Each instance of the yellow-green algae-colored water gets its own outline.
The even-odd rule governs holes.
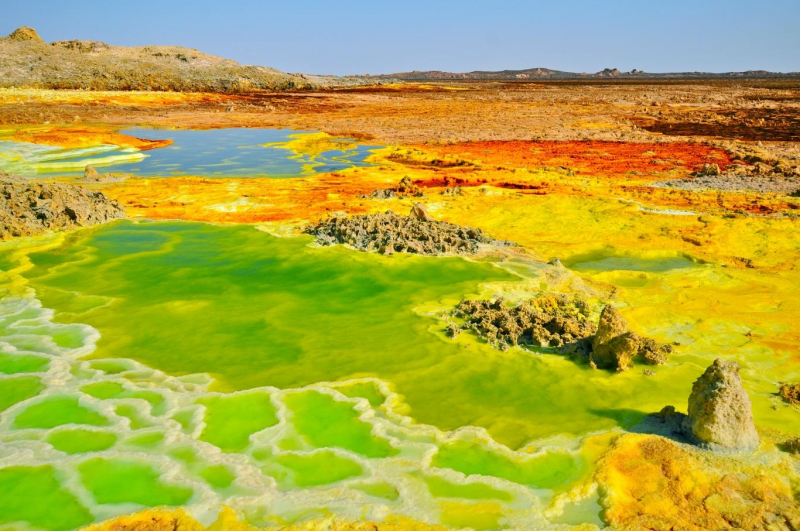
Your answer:
[[[212,521],[221,505],[230,505],[254,525],[277,525],[327,513],[376,520],[395,513],[456,526],[544,528],[557,523],[601,523],[591,490],[578,488],[592,473],[600,433],[632,426],[646,414],[670,403],[682,407],[692,383],[713,355],[686,347],[648,378],[636,370],[617,375],[582,367],[558,355],[519,350],[495,351],[466,333],[454,341],[444,337],[442,315],[462,298],[532,284],[548,290],[546,275],[537,278],[539,266],[517,267],[531,277],[526,280],[486,261],[408,256],[385,257],[341,248],[315,248],[308,237],[278,238],[249,226],[217,226],[193,222],[123,222],[58,236],[4,243],[0,249],[3,297],[0,301],[0,493],[0,528],[64,530],[154,505],[184,506],[202,520]],[[623,276],[636,267],[655,271],[653,281],[671,285],[670,275],[708,277],[714,267],[671,258],[673,266],[624,261]],[[771,421],[769,397],[754,393],[756,417]],[[761,389],[774,377],[764,360],[761,379],[752,380]],[[575,503],[553,502],[570,491]],[[742,351],[756,359],[763,353]]]

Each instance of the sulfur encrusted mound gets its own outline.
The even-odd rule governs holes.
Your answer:
[[[750,399],[743,387],[739,373],[740,367],[736,362],[717,359],[693,385],[688,404],[688,415],[683,421],[684,430],[695,437],[700,443],[714,447],[735,450],[753,450],[759,445],[759,438],[754,425]]]
[[[785,401],[793,405],[800,405],[800,383],[782,383],[779,390],[779,396]]]
[[[460,327],[453,325],[448,329],[449,336],[454,337],[462,330],[473,330],[495,347],[504,350],[513,345],[526,345],[556,347],[569,347],[576,351],[586,348],[586,338],[590,338],[597,328],[589,319],[589,307],[584,301],[557,294],[547,297],[535,298],[515,306],[507,306],[501,298],[493,300],[463,300],[452,313],[456,317],[465,319],[465,323]]]
[[[0,239],[41,234],[49,230],[71,229],[99,224],[124,217],[123,209],[113,200],[108,199],[104,194],[88,190],[79,186],[57,183],[38,183],[0,173]]]
[[[496,348],[503,350],[516,345],[524,345],[559,348],[562,353],[587,361],[595,368],[606,368],[623,371],[631,367],[635,358],[651,365],[663,364],[672,347],[628,331],[627,324],[617,310],[609,305],[605,306],[598,325],[591,321],[589,307],[585,301],[560,294],[552,294],[534,298],[514,306],[507,306],[502,298],[491,300],[463,300],[452,313],[454,317],[466,320],[462,325],[451,324],[448,328],[448,335],[455,337],[463,330],[473,330]]]
[[[638,356],[645,364],[656,365],[665,363],[667,355],[672,352],[671,346],[661,344],[650,338],[640,336],[629,330],[627,323],[618,310],[611,305],[607,305],[602,311],[598,325],[597,332],[593,340],[591,360],[597,367],[614,369],[621,372],[632,367],[634,358]]]
[[[406,216],[399,215],[391,211],[383,213],[348,216],[333,216],[307,228],[305,232],[315,236],[320,245],[345,244],[362,251],[376,251],[387,255],[400,252],[429,255],[459,254],[466,255],[477,253],[481,244],[497,243],[480,229],[464,227],[450,223],[433,219],[420,203],[412,208],[410,215]]]

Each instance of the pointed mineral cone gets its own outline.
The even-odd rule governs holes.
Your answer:
[[[753,450],[759,445],[759,438],[754,425],[750,399],[743,387],[739,372],[740,368],[738,363],[716,359],[712,365],[708,367],[703,375],[695,381],[688,403],[688,416],[685,422],[685,429],[693,434],[700,442],[733,450]]]
[[[433,218],[430,216],[422,203],[416,203],[412,208],[410,212],[411,217],[421,221],[433,221]]]
[[[637,335],[628,331],[627,323],[620,313],[611,305],[607,305],[602,311],[597,331],[593,343],[592,361],[600,368],[612,368],[618,371],[625,371],[633,365],[633,357],[637,354],[640,342]]]

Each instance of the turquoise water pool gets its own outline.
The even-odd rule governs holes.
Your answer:
[[[285,129],[263,129],[239,128],[196,130],[181,130],[142,128],[132,128],[119,131],[126,135],[154,140],[169,139],[173,144],[166,147],[145,151],[112,145],[77,148],[68,148],[4,140],[0,141],[0,169],[21,176],[53,175],[80,175],[88,163],[105,172],[132,173],[139,176],[156,177],[199,175],[209,177],[256,177],[285,178],[337,171],[352,167],[370,165],[365,160],[377,146],[364,145],[318,133]]]

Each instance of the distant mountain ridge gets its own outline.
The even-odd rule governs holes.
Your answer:
[[[441,71],[415,71],[390,74],[374,75],[369,77],[381,79],[396,79],[410,81],[460,80],[500,80],[597,79],[687,79],[721,78],[725,79],[734,78],[767,78],[800,77],[800,72],[780,73],[758,70],[739,72],[716,73],[700,72],[650,73],[634,69],[628,72],[621,71],[616,68],[608,68],[595,73],[580,73],[563,71],[546,68],[531,68],[520,70],[485,71],[476,71],[460,73]]]

